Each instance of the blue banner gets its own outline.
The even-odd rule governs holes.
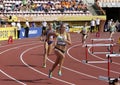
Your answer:
[[[37,37],[41,36],[42,32],[42,28],[40,27],[32,27],[30,28],[29,29],[29,33],[28,34],[29,38],[36,37]],[[20,32],[20,38],[25,38],[25,29],[23,27]]]

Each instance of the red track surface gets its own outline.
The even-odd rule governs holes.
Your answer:
[[[1,42],[0,57],[0,85],[50,85],[73,85],[71,84],[80,85],[108,85],[108,82],[100,80],[97,78],[101,75],[102,76],[106,76],[107,78],[107,63],[105,64],[85,64],[81,62],[81,61],[85,59],[85,49],[86,48],[82,47],[81,40],[81,36],[80,34],[72,33],[71,35],[73,44],[72,45],[68,47],[67,53],[64,64],[63,69],[63,76],[61,76],[61,77],[57,75],[57,69],[55,70],[53,74],[53,78],[48,78],[48,72],[51,67],[52,67],[53,63],[56,58],[57,57],[53,54],[50,55],[47,62],[47,68],[42,68],[43,50],[43,43],[38,40],[40,39],[36,38],[31,38],[27,39],[15,40],[13,44],[7,44],[7,41],[3,41]],[[118,77],[120,74],[120,58],[111,59],[113,60],[113,63],[111,63],[110,68],[111,69],[110,74],[111,77]],[[89,53],[88,56],[88,60],[102,60],[106,59],[105,54],[100,54],[94,55]],[[91,38],[96,38],[95,35],[96,34],[90,34],[86,42],[87,43],[91,43]],[[105,47],[97,47],[93,50],[98,51],[107,51],[107,48]],[[102,33],[101,36],[101,38],[107,38],[109,37],[109,33]],[[115,41],[113,42],[116,42],[118,38],[119,33],[116,33],[113,37]],[[118,50],[118,45],[115,45],[114,47],[114,51],[117,52]],[[98,43],[109,43],[111,42],[107,42],[101,41],[103,42],[95,42]]]

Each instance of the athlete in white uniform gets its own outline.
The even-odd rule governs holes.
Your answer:
[[[66,27],[65,23],[64,25],[63,23],[60,27],[59,33],[57,34],[56,35],[56,40],[55,49],[55,53],[57,57],[57,58],[51,69],[49,71],[49,78],[53,77],[52,76],[52,73],[57,66],[59,65],[58,75],[61,76],[62,74],[62,68],[65,56],[65,53],[67,44],[70,45],[71,45],[71,41],[70,34],[69,33],[65,31]]]

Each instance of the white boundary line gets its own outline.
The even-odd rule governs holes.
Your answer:
[[[6,73],[0,69],[1,74],[2,73],[11,79],[19,83],[19,84],[26,85],[28,85],[14,78]]]
[[[63,68],[73,72],[79,74],[83,75],[88,77],[97,79],[98,78],[91,75],[86,74],[75,70],[68,68],[64,66],[63,67]],[[40,72],[27,64],[28,63],[25,63],[22,57],[24,53],[25,53],[30,50],[36,48],[40,47],[38,46],[31,48],[27,50],[25,50],[27,51],[23,53],[23,54],[21,54],[20,58],[24,64],[30,68],[31,69],[39,73],[42,73]],[[55,63],[49,59],[48,60],[53,63]],[[43,75],[47,76],[49,75],[47,75],[43,73]]]
[[[36,42],[38,42],[43,43],[39,41],[32,41],[30,42],[24,42],[13,44],[15,43],[12,44],[0,45],[0,48],[12,46],[18,45],[19,46],[23,44],[28,44]]]
[[[9,49],[7,48],[7,50],[4,50],[4,51],[0,52],[0,54],[6,53],[4,53],[17,48],[16,49],[24,46],[28,46],[29,44],[30,43],[30,45],[38,44],[37,43],[33,43],[33,42],[36,42],[36,41],[32,41],[32,43],[31,42],[27,42],[25,43],[25,42],[24,43],[23,42],[18,44],[12,44],[10,45],[9,43],[8,45],[0,46],[0,47],[9,47],[9,46],[14,46],[14,45],[21,45],[21,46],[16,46],[16,47],[9,48]],[[0,72],[2,73],[5,75],[9,78],[21,84],[23,83],[23,85],[26,85],[26,84],[16,79],[8,74],[6,73],[4,71],[0,69]],[[43,43],[41,41],[37,41],[39,45],[39,43]],[[24,45],[24,44],[27,44],[27,45]],[[21,44],[22,44],[22,45]]]
[[[97,79],[97,77],[84,73],[71,69],[64,66],[63,67],[63,68],[73,72],[78,74],[92,78]],[[52,60],[48,59],[50,62],[54,63]]]
[[[93,52],[90,51],[91,47],[89,47],[88,50],[89,53],[96,58],[100,59],[101,60],[105,60],[105,59],[91,53]],[[120,63],[114,62],[112,62],[113,64],[118,65],[120,66]]]
[[[102,58],[91,53],[90,50],[91,47],[89,47],[88,52],[93,56],[96,58],[103,60],[107,60],[106,59]],[[115,71],[111,70],[110,71],[110,72],[118,74],[120,74],[120,72]],[[113,63],[111,64],[120,65],[120,63],[115,62],[111,62]],[[106,71],[108,70],[104,69],[102,70],[106,70]]]
[[[26,46],[30,45],[39,44],[38,41],[37,43],[33,43],[35,44],[31,43],[26,45],[22,45],[10,48],[1,52],[0,53],[1,54],[2,54],[11,50],[15,49]],[[21,84],[26,85],[26,84],[20,81],[9,75],[2,70],[0,68],[0,72],[7,76],[9,78]],[[6,46],[5,45],[5,47],[6,47]]]
[[[22,52],[21,56],[20,54],[20,59],[24,65],[25,65],[29,68],[35,71],[36,72],[41,74],[45,76],[48,76],[48,74],[46,74],[28,65],[23,59],[23,55],[27,52],[31,50],[39,47],[39,46],[36,46],[31,48],[30,48]],[[55,77],[51,77],[54,79],[61,82],[72,85],[76,85],[74,84],[61,79]],[[41,48],[43,45],[40,46]]]
[[[82,63],[82,61],[76,58],[75,58],[69,54],[69,52],[71,49],[81,45],[82,44],[79,44],[72,46],[67,50],[67,55],[68,53],[69,57],[78,62]],[[84,64],[98,69],[100,69],[106,71],[108,70],[105,68],[100,67],[90,64]],[[104,59],[92,54],[89,49],[89,53],[95,57],[99,59],[106,60]],[[115,71],[111,70],[109,70],[113,73],[120,74],[120,72]],[[120,65],[119,63],[111,62],[118,65]]]

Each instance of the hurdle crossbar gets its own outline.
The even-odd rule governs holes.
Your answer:
[[[120,54],[106,54],[106,57],[120,57]]]
[[[95,47],[100,46],[98,47],[103,46],[113,46],[113,44],[87,44],[83,46],[94,46]]]
[[[111,52],[93,52],[93,54],[109,54]]]
[[[96,64],[108,63],[108,61],[106,60],[102,61],[87,61],[87,63],[90,63],[93,64],[91,63]]]
[[[96,41],[111,41],[115,39],[108,38],[104,38],[98,39],[99,38],[95,39],[91,39],[91,40]]]

